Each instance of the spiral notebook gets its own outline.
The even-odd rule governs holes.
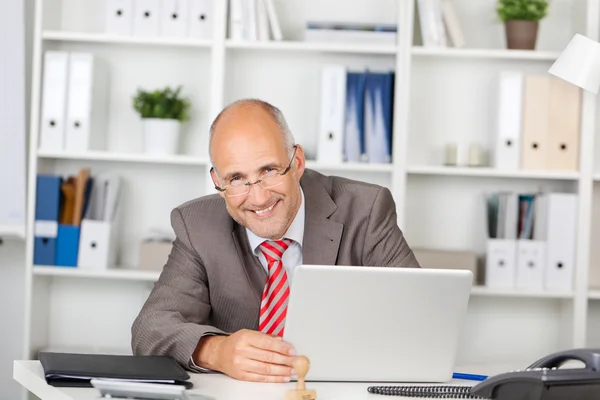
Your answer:
[[[444,386],[441,385],[437,386],[372,386],[368,387],[368,393],[390,396],[396,396],[422,398],[434,398],[457,399],[486,399],[484,398],[470,394],[471,386]]]

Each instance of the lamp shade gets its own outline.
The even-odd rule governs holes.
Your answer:
[[[580,34],[576,34],[551,67],[548,72],[553,75],[593,93],[597,94],[600,84],[600,43],[594,41]]]

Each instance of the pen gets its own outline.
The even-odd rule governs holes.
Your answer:
[[[459,379],[472,380],[481,381],[486,380],[489,376],[472,374],[463,373],[459,373],[455,372],[452,377],[454,379]]]

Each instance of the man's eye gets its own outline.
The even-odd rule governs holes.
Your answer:
[[[229,181],[232,183],[241,181],[241,177],[238,176],[233,178]]]

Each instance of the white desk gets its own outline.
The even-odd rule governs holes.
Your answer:
[[[295,387],[295,383],[279,384],[268,384],[237,381],[221,374],[191,374],[191,380],[194,384],[194,388],[190,392],[204,395],[216,400],[283,400],[286,391]],[[93,388],[59,388],[48,385],[45,380],[42,367],[39,361],[15,361],[13,368],[13,378],[28,390],[43,400],[98,400],[99,392]],[[376,383],[333,383],[307,382],[307,388],[316,389],[318,399],[328,400],[389,399],[400,398],[369,394],[366,388]],[[476,381],[454,380],[447,384],[458,385],[475,385]]]

